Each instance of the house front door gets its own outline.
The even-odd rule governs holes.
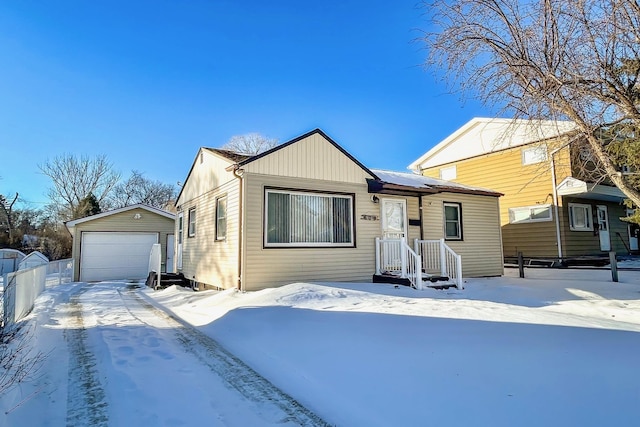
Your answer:
[[[632,251],[638,251],[639,249],[640,225],[633,223],[628,223],[629,245],[629,249]],[[631,209],[627,209],[627,215],[632,215],[635,211]]]
[[[598,232],[600,243],[600,247],[602,251],[610,251],[611,249],[610,237],[608,216],[607,207],[606,205],[596,205],[597,210]]]
[[[396,239],[407,237],[406,204],[406,200],[400,199],[381,199],[381,210],[382,234],[383,238]]]

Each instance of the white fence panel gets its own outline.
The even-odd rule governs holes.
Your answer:
[[[62,283],[71,282],[73,271],[73,260],[66,259],[39,266],[17,271],[4,276],[3,285],[2,302],[3,312],[2,319],[5,325],[16,322],[28,314],[32,309],[36,298],[44,291],[45,287]]]

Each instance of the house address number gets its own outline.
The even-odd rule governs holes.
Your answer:
[[[365,214],[361,215],[361,217],[362,220],[371,221],[376,221],[378,220],[378,216],[374,215],[367,215]]]

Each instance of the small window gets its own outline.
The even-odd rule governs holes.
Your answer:
[[[543,162],[547,160],[547,150],[545,146],[540,146],[536,147],[528,148],[522,150],[522,164],[527,165],[539,163]]]
[[[461,203],[452,203],[444,202],[444,223],[445,239],[450,240],[462,240],[462,232],[461,209]]]
[[[447,180],[455,180],[457,177],[457,169],[455,165],[450,167],[442,168],[440,170],[440,179]]]
[[[183,214],[181,211],[178,216],[178,244],[182,244],[183,242]]]
[[[227,230],[227,196],[221,196],[216,201],[216,240],[226,240]]]
[[[510,223],[515,224],[520,223],[543,222],[552,220],[551,204],[546,204],[544,205],[527,206],[525,207],[509,208],[509,213]]]
[[[628,165],[625,165],[621,166],[621,173],[624,175],[628,175],[633,174],[632,168]]]
[[[196,212],[195,208],[191,208],[188,212],[188,236],[191,237],[195,236],[196,230]]]
[[[575,231],[593,231],[592,209],[591,205],[585,204],[569,203],[568,208],[569,208],[569,212],[570,230]]]

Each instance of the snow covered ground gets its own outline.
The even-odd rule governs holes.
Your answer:
[[[637,366],[640,347],[640,271],[620,271],[620,283],[611,283],[609,270],[526,269],[527,279],[517,279],[517,269],[507,269],[505,278],[467,279],[465,290],[421,291],[381,284],[301,283],[245,294],[233,290],[197,292],[175,287],[156,292],[122,283],[64,284],[45,291],[28,321],[35,325],[36,347],[50,354],[39,377],[0,397],[0,425],[79,425],[88,420],[95,425],[129,426],[184,425],[322,425],[314,415],[334,426],[440,426],[640,425],[640,371]],[[284,403],[280,406],[261,393],[266,386],[252,383],[251,369],[284,392]],[[249,366],[237,362],[243,375],[228,375],[228,368],[217,366],[222,354],[233,359],[218,344]],[[287,395],[309,411],[308,423],[290,410]],[[154,306],[169,311],[175,318],[162,315]],[[181,322],[189,322],[198,332],[193,332]],[[250,381],[239,385],[234,376]]]

